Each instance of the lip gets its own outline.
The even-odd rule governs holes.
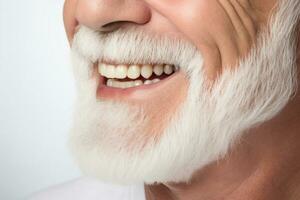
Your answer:
[[[99,74],[97,93],[97,99],[118,100],[124,101],[139,100],[147,98],[155,92],[159,92],[161,87],[162,88],[163,88],[169,84],[172,84],[176,79],[183,72],[177,71],[176,72],[158,82],[147,85],[142,85],[134,87],[126,88],[118,88],[110,87],[105,85],[105,80],[106,78],[100,75]]]

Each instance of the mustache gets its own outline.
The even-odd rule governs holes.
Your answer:
[[[80,26],[74,37],[72,45],[72,51],[76,52],[92,63],[99,61],[112,62],[110,63],[133,64],[171,64],[177,67],[187,66],[189,63],[195,56],[200,54],[195,46],[187,40],[180,38],[146,32],[138,29],[134,27],[122,28],[110,33],[101,33],[84,26]]]

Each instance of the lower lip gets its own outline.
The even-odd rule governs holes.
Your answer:
[[[103,76],[99,76],[99,82],[97,90],[97,99],[103,99],[122,100],[129,100],[134,99],[136,100],[142,98],[140,97],[145,97],[149,96],[147,94],[148,92],[152,92],[164,85],[166,84],[173,79],[177,77],[180,72],[175,72],[175,73],[163,79],[158,82],[146,85],[142,85],[134,87],[126,88],[122,88],[108,87],[105,83],[105,79]]]

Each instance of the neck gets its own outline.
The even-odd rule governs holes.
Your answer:
[[[193,177],[189,183],[168,183],[153,185],[145,185],[146,196],[147,200],[199,200],[203,199],[216,200],[220,199],[229,200],[241,199],[262,200],[283,200],[293,200],[300,199],[300,159],[299,155],[300,147],[300,97],[299,93],[282,112],[278,116],[256,128],[251,129],[231,150],[224,158],[195,173]]]

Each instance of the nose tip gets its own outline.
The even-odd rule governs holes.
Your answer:
[[[133,24],[140,25],[145,24],[149,21],[151,17],[151,13],[150,9],[144,1],[138,0],[126,0],[128,1],[120,0],[78,0],[77,3],[76,14],[76,18],[79,24],[84,25],[95,30],[105,32],[110,32],[115,30],[122,26],[129,24]]]

